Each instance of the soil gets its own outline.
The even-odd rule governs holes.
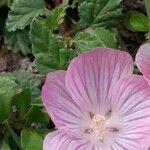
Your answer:
[[[144,33],[133,32],[128,30],[122,25],[121,26],[120,25],[118,29],[122,42],[123,40],[123,46],[122,46],[124,50],[126,50],[131,54],[133,58],[135,58],[135,54],[136,54],[139,47],[141,45],[145,42],[146,34]],[[144,4],[144,0],[123,0],[123,12],[134,11],[138,11],[143,13],[146,14],[146,10]]]

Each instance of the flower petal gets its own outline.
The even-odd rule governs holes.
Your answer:
[[[144,148],[147,148],[146,144],[140,141],[139,143],[135,141],[127,141],[119,140],[113,143],[113,145],[109,146],[105,146],[100,143],[92,143],[91,141],[78,139],[73,139],[69,137],[65,134],[59,131],[55,131],[50,133],[45,137],[43,144],[43,150],[126,150],[148,150]]]
[[[62,133],[58,131],[55,131],[50,133],[45,137],[43,145],[43,150],[85,150],[85,147],[90,146],[90,144],[84,141],[82,141],[78,139],[72,139],[65,134]]]
[[[71,63],[66,73],[66,84],[67,88],[74,100],[75,101],[82,106],[87,109],[91,112],[103,114],[105,112],[109,110],[111,92],[113,87],[120,78],[125,75],[132,74],[132,66],[133,64],[131,56],[128,53],[115,50],[108,48],[97,48],[90,51],[82,54],[75,58]]]
[[[148,136],[150,137],[150,125],[149,127],[150,121],[150,87],[148,83],[142,76],[132,75],[133,76],[128,76],[121,79],[118,82],[114,89],[111,104],[112,104],[112,108],[111,110],[112,114],[112,118],[118,118],[119,129],[119,133],[118,138],[115,140],[125,145],[127,144],[131,147],[136,147],[137,144]]]
[[[136,63],[139,69],[142,73],[144,77],[148,80],[148,81],[150,85],[150,43],[148,44],[143,44],[139,49],[136,55]]]
[[[90,120],[90,118],[88,114],[80,109],[74,101],[73,101],[65,87],[65,71],[55,71],[57,72],[50,73],[47,75],[45,83],[42,89],[41,97],[44,105],[56,127],[62,130],[66,130],[66,132],[70,132],[69,133],[74,135],[74,133],[82,135],[80,132],[84,132],[84,131],[87,127],[88,123]]]

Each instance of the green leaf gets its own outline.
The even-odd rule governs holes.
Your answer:
[[[106,29],[101,27],[102,28],[98,28],[94,30],[92,29],[91,28],[89,32],[81,32],[77,33],[74,40],[75,40],[75,45],[76,49],[74,50],[76,50],[78,54],[84,51],[88,50],[92,48],[99,47],[108,47],[115,48],[118,46],[116,45],[117,41],[114,33]]]
[[[11,148],[16,150],[17,148],[17,147],[21,149],[21,145],[20,140],[17,134],[14,130],[10,125],[8,122],[8,121],[5,122],[6,134],[5,132],[7,139],[8,137],[9,143],[9,144]]]
[[[81,4],[79,8],[80,18],[80,23],[87,27],[92,26],[109,26],[109,27],[116,23],[122,14],[121,12],[122,10],[120,6],[120,2],[123,0],[86,0]]]
[[[51,11],[50,12],[46,19],[43,19],[42,22],[46,27],[48,29],[52,31],[56,30],[59,26],[60,25],[63,23],[65,15],[66,15],[66,10],[68,6],[66,5],[62,5],[64,4],[57,6],[56,8]]]
[[[3,140],[1,147],[0,145],[0,150],[11,150],[8,144],[6,144]]]
[[[26,113],[28,113],[29,110],[31,105],[31,94],[29,89],[28,88],[24,88],[26,89],[23,89],[23,91],[19,93],[14,96],[12,102],[13,100],[13,105],[15,105],[17,109],[18,114],[20,119],[24,119],[23,118]]]
[[[40,15],[42,15],[46,14],[47,10],[45,9],[45,5],[43,0],[16,0],[11,7],[11,11],[9,12],[8,17],[6,24],[6,27],[8,31],[14,31],[18,29],[24,29],[29,23],[30,25],[30,21],[34,18]]]
[[[14,72],[3,74],[6,76],[7,76],[12,79],[20,86],[23,88],[29,88],[32,96],[33,98],[38,96],[40,92],[39,85],[40,87],[41,81],[39,77],[37,77],[31,73],[21,69],[20,70],[12,71]]]
[[[148,20],[147,16],[146,16],[142,13],[140,13],[135,11],[131,12],[133,11],[129,12],[125,15],[124,24],[127,28],[128,29],[132,31],[144,32],[148,32],[149,31]]]
[[[14,0],[6,0],[7,2],[7,6],[9,7],[16,1]]]
[[[55,129],[51,129],[44,127],[46,128],[36,128],[32,129],[34,130],[44,139],[49,132],[51,132],[55,131]],[[47,125],[47,127],[48,127],[48,126]]]
[[[1,75],[0,80],[0,122],[2,122],[6,120],[8,118],[9,112],[10,107],[12,98],[13,96],[21,91],[21,89],[19,89],[18,85],[15,83],[16,82],[7,77],[2,77]]]
[[[49,31],[46,27],[42,25],[40,21],[36,19],[35,18],[31,25],[31,31],[30,33],[32,45],[33,53],[35,57],[35,65],[36,67],[40,73],[45,74],[51,71],[53,71],[59,69],[65,69],[65,68],[73,54],[73,51],[66,49],[65,46],[61,40],[60,40]]]
[[[55,57],[58,57],[58,53],[56,52],[58,52],[60,48],[64,47],[63,43],[59,40],[44,26],[43,25],[38,19],[34,19],[32,23],[31,22],[31,27],[30,36],[32,44],[33,54],[36,55],[40,53],[47,53],[51,52],[51,53],[55,54]]]
[[[41,123],[48,124],[49,120],[49,116],[48,115],[43,109],[43,107],[35,105],[33,105],[30,109],[27,115],[26,116],[26,121],[27,125],[31,125],[31,123]]]
[[[58,55],[58,58],[53,57],[51,54],[52,53],[45,54],[47,53],[41,53],[36,56],[35,65],[38,71],[43,74],[46,74],[53,71],[60,69],[66,69],[68,65],[71,60],[75,55],[75,52],[74,54],[73,50],[64,49],[60,49],[58,53],[57,51]]]
[[[60,69],[67,69],[68,66],[71,60],[76,56],[75,52],[71,49],[67,49],[63,48],[65,49],[60,49],[59,52],[59,65]]]
[[[29,38],[29,34],[28,31],[24,30],[17,30],[14,32],[10,32],[6,31],[5,34],[5,44],[7,44],[10,49],[14,52],[16,53],[18,52],[22,52],[22,54],[26,55],[30,53],[31,53]]]
[[[37,132],[27,129],[23,129],[21,133],[21,142],[23,149],[24,150],[42,150],[43,139],[42,138]]]
[[[43,108],[43,105],[40,97],[36,97],[32,102],[32,106],[37,106],[41,108],[42,106]]]

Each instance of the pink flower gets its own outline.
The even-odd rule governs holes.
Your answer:
[[[139,69],[142,73],[143,75],[148,81],[150,84],[150,43],[146,44],[143,44],[139,49],[136,56],[136,63]]]
[[[139,69],[142,73],[145,78],[148,82],[150,85],[150,43],[146,43],[148,44],[143,44],[139,49],[136,56],[136,63]],[[149,144],[148,148],[149,147],[150,150],[150,140],[149,135],[148,137],[145,141],[144,139],[144,143],[146,143],[146,145]]]
[[[148,150],[142,147],[146,147],[143,141],[149,135],[150,129],[150,87],[147,82],[142,76],[132,75],[133,67],[132,69],[133,61],[128,53],[115,50],[108,48],[96,48],[94,50],[84,53],[73,59],[67,71],[58,71],[48,74],[42,90],[42,101],[52,120],[56,126],[57,130],[48,134],[44,140],[43,149],[46,150]]]

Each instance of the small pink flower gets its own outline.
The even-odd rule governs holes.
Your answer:
[[[148,81],[150,84],[150,43],[146,44],[143,44],[139,49],[136,56],[136,63],[139,69],[143,74],[143,75]]]
[[[150,43],[146,43],[148,44],[143,44],[139,49],[136,56],[136,63],[139,69],[142,73],[145,78],[148,82],[150,85]],[[149,144],[149,147],[148,145],[149,149],[147,150],[150,150],[150,139],[149,137],[145,140],[144,141],[144,142],[146,145]]]
[[[142,141],[149,135],[150,129],[150,87],[147,82],[142,76],[132,75],[133,67],[132,59],[128,53],[115,50],[108,48],[97,48],[93,50],[82,54],[72,60],[67,71],[58,71],[48,74],[42,90],[42,100],[44,105],[56,127],[59,130],[49,133],[44,140],[43,149],[46,150],[147,150],[144,142]]]

